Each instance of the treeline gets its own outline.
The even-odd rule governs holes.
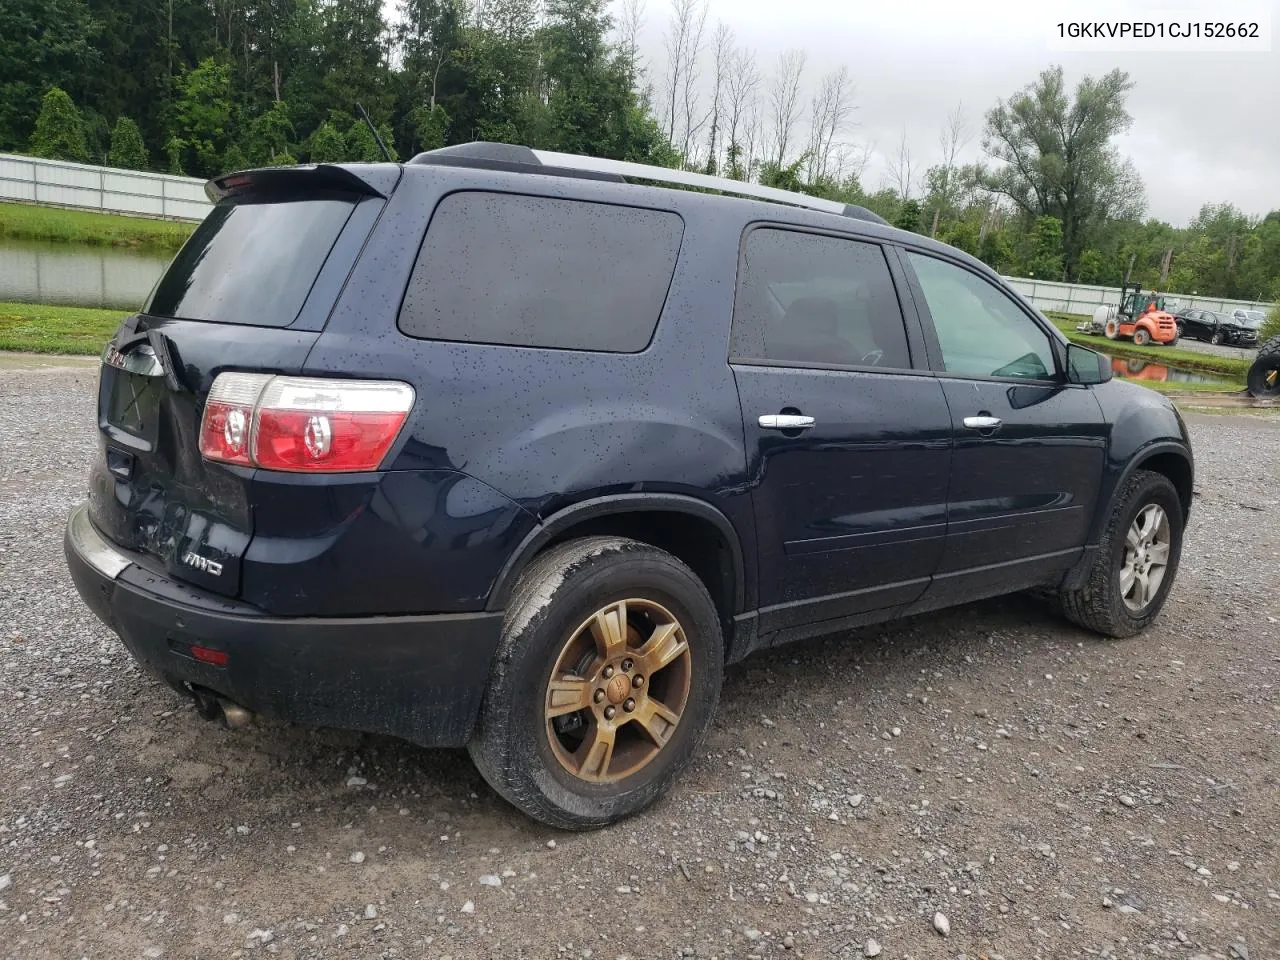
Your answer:
[[[644,0],[400,0],[394,18],[385,17],[382,0],[6,0],[0,6],[0,149],[206,177],[252,165],[382,159],[375,137],[355,112],[361,103],[394,156],[480,139],[696,169],[866,205],[897,225],[953,243],[1008,274],[1117,285],[1132,262],[1135,280],[1172,292],[1249,299],[1280,299],[1280,210],[1255,218],[1228,205],[1207,204],[1185,229],[1146,218],[1142,181],[1113,144],[1131,122],[1125,103],[1132,83],[1120,70],[1066,88],[1061,69],[1053,67],[972,122],[958,106],[926,152],[904,140],[889,149],[851,139],[856,87],[847,67],[812,77],[803,50],[789,50],[763,66],[725,24],[708,24],[707,0],[670,0],[661,50],[648,57],[639,49]],[[870,160],[878,154],[885,172],[873,189],[866,182]],[[983,160],[962,163],[980,144]]]

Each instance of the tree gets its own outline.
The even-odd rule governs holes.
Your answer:
[[[30,145],[31,152],[37,156],[52,159],[86,162],[89,158],[85,135],[83,119],[68,94],[58,87],[51,87],[42,99]]]
[[[347,146],[341,133],[331,122],[326,120],[311,135],[308,146],[309,159],[311,163],[339,163],[345,160],[347,155]]]
[[[904,126],[896,156],[889,159],[888,164],[888,171],[891,181],[895,187],[899,200],[904,203],[910,198],[914,186],[916,174],[916,169]]]
[[[230,173],[245,170],[255,165],[237,143],[233,142],[224,153],[221,163],[221,173]]]
[[[728,146],[726,150],[726,172],[729,177],[739,180],[746,179],[751,168],[753,158],[754,136],[747,142],[747,126],[754,126],[758,105],[757,99],[760,76],[753,52],[740,49],[734,51],[726,80],[726,93],[728,117]]]
[[[27,145],[44,96],[50,88],[79,91],[96,66],[97,54],[92,45],[99,29],[84,0],[4,0],[0,5],[0,150],[21,149]]]
[[[1138,215],[1144,204],[1140,180],[1130,164],[1120,159],[1112,139],[1127,130],[1132,122],[1125,105],[1132,83],[1126,73],[1115,69],[1098,80],[1087,76],[1077,85],[1073,99],[1065,89],[1062,67],[1056,66],[1043,71],[1036,81],[987,112],[983,146],[999,164],[984,177],[985,188],[1010,200],[1030,219],[1047,215],[1062,223],[1064,268],[1068,277],[1076,276],[1081,252],[1099,226],[1109,219]]]
[[[127,169],[146,170],[149,166],[149,158],[138,125],[130,117],[120,117],[112,131],[108,159],[109,166]]]
[[[803,50],[791,49],[780,54],[776,70],[768,88],[769,124],[772,140],[772,158],[779,167],[783,166],[790,149],[794,128],[800,117],[799,94],[806,56]]]
[[[913,199],[904,199],[892,223],[897,228],[914,232],[920,232],[920,226],[922,214],[922,209],[920,203]]]
[[[847,125],[853,108],[853,88],[849,78],[847,68],[842,66],[837,70],[824,76],[811,104],[811,131],[808,149],[809,159],[807,175],[811,183],[839,173],[838,167],[839,161],[835,153],[837,142]]]
[[[291,144],[297,137],[290,118],[288,105],[283,101],[275,101],[268,110],[254,119],[249,127],[247,156],[252,163],[258,165],[281,165],[297,162],[291,155]]]
[[[667,138],[688,160],[690,144],[695,134],[693,119],[698,100],[699,59],[703,51],[705,28],[708,10],[707,0],[672,0],[672,19],[669,29],[663,36],[668,60],[665,76],[664,117]]]
[[[176,124],[176,138],[184,142],[186,157],[184,165],[199,176],[214,176],[219,174],[224,151],[230,143],[229,131],[232,114],[230,64],[210,56],[177,80],[178,96],[175,104]]]
[[[383,153],[371,129],[362,119],[352,123],[346,132],[344,137],[346,160],[357,162],[384,162],[387,158]],[[379,126],[378,133],[391,155],[393,161],[397,158],[390,128],[385,124]]]
[[[1027,265],[1029,273],[1036,277],[1052,280],[1062,280],[1063,260],[1063,231],[1061,221],[1052,216],[1042,216],[1037,219],[1029,236],[1030,248],[1030,256]]]

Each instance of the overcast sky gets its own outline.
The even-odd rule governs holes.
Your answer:
[[[1100,5],[1068,0],[709,0],[708,40],[718,19],[730,24],[740,45],[756,50],[762,73],[771,73],[779,52],[794,46],[807,51],[805,102],[821,74],[846,64],[856,85],[856,124],[844,138],[874,145],[877,151],[862,179],[873,190],[885,179],[884,156],[896,152],[904,127],[915,161],[922,168],[936,159],[938,134],[949,112],[962,102],[972,136],[967,159],[979,158],[983,114],[1001,98],[1007,98],[1052,63],[1062,64],[1071,87],[1083,75],[1099,75],[1117,66],[1129,71],[1136,85],[1129,98],[1133,128],[1118,144],[1138,167],[1146,187],[1149,215],[1183,226],[1205,202],[1230,202],[1255,217],[1280,208],[1280,53],[1273,52],[1085,52],[1048,49],[1059,21],[1099,14],[1109,19],[1149,19],[1155,11],[1176,11],[1180,18],[1223,20],[1230,13],[1269,17],[1273,29],[1280,25],[1280,0],[1108,0]],[[641,52],[659,89],[665,58],[661,37],[668,23],[669,0],[647,0]]]

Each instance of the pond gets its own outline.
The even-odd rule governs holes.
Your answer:
[[[1207,374],[1166,364],[1134,358],[1108,356],[1111,360],[1113,375],[1122,379],[1164,382],[1201,383],[1223,383],[1222,375]],[[1227,384],[1223,384],[1224,389],[1231,389]]]
[[[171,258],[171,254],[139,251],[122,248],[73,244],[36,242],[0,237],[0,300],[131,310],[136,310],[146,298]]]

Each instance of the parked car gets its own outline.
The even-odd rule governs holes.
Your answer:
[[[492,788],[534,818],[564,828],[598,827],[640,810],[661,795],[695,755],[716,709],[724,666],[764,647],[1029,588],[1051,592],[1072,621],[1110,637],[1139,633],[1159,614],[1175,577],[1192,494],[1193,456],[1175,406],[1156,393],[1110,379],[1110,360],[1068,341],[985,264],[953,248],[891,227],[862,208],[696,174],[488,143],[427,152],[404,164],[328,165],[237,173],[210,183],[216,205],[177,256],[139,314],[126,319],[102,355],[90,497],[68,520],[65,555],[81,597],[144,665],[210,715],[238,724],[257,711],[293,721],[394,735],[427,746],[466,746]]]
[[[1213,344],[1226,344],[1245,347],[1256,345],[1258,337],[1258,325],[1252,325],[1248,319],[1201,309],[1187,309],[1178,313],[1175,318],[1178,325],[1179,335],[1209,342]]]
[[[1237,320],[1250,324],[1256,328],[1261,326],[1265,319],[1265,315],[1264,311],[1257,309],[1243,309],[1237,308],[1232,311],[1232,317]]]

